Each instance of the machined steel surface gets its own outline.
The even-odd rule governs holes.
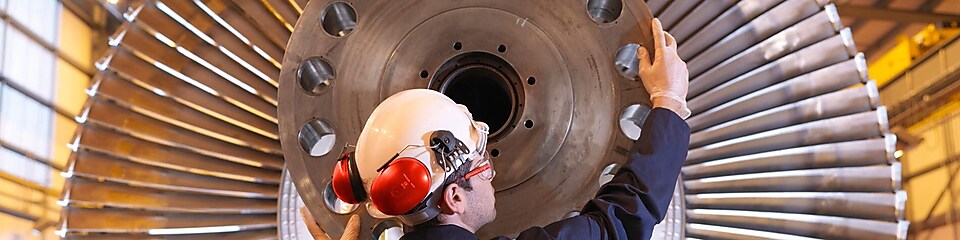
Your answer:
[[[387,1],[349,2],[356,15],[356,28],[341,36],[330,36],[321,22],[335,12],[324,10],[338,5],[312,0],[307,6],[287,48],[281,75],[279,115],[281,140],[290,174],[307,206],[323,206],[325,191],[340,147],[355,142],[367,117],[381,100],[399,91],[414,88],[435,88],[458,100],[462,94],[479,94],[483,103],[464,102],[479,120],[495,119],[496,115],[507,115],[505,124],[491,124],[492,138],[488,145],[500,174],[492,183],[497,190],[498,220],[481,229],[479,236],[512,235],[532,225],[542,225],[560,219],[565,213],[578,210],[598,188],[598,173],[610,163],[621,163],[626,160],[623,149],[629,149],[631,140],[617,129],[619,112],[631,104],[650,104],[638,81],[624,77],[615,64],[619,50],[631,43],[643,43],[651,40],[640,36],[643,30],[649,31],[649,24],[637,24],[637,19],[651,19],[643,2],[621,2],[615,19],[606,19],[605,13],[579,1],[546,2],[530,1],[509,2]],[[317,118],[330,126],[336,137],[335,150],[320,156],[314,156],[295,146],[306,129],[304,123]],[[306,91],[298,81],[311,81],[298,74],[310,58],[321,58],[335,69],[335,76],[320,94]],[[457,78],[446,69],[452,60],[463,66],[478,62],[491,67],[503,77],[486,78],[481,74]],[[347,217],[317,208],[313,216],[334,235],[338,235]],[[490,109],[499,95],[510,99],[510,107]],[[472,93],[457,92],[444,87],[453,83],[471,87]],[[367,219],[362,230],[368,231],[378,221]],[[602,7],[617,1],[589,1]],[[635,59],[635,50],[626,51],[629,60]],[[581,170],[570,171],[571,166]]]

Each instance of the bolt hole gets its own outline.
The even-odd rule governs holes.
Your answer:
[[[490,153],[492,157],[498,157],[500,155],[500,151],[497,149],[492,149]]]
[[[424,70],[422,70],[419,75],[421,78],[425,79],[427,78],[429,74],[428,71]]]
[[[536,83],[536,78],[534,77],[529,77],[526,82],[527,82],[527,84],[532,86],[533,85]]]
[[[462,43],[460,42],[456,42],[453,47],[456,50],[461,50],[462,48]]]
[[[599,175],[598,181],[601,186],[607,183],[612,180],[617,171],[620,165],[616,163],[612,163],[608,165],[601,171],[600,177]]]
[[[403,225],[395,221],[391,220],[385,220],[375,225],[371,233],[372,239],[400,239],[404,234]]]
[[[617,20],[621,14],[623,6],[621,0],[589,0],[587,3],[587,12],[593,21],[602,24],[613,22]]]
[[[529,129],[533,127],[534,126],[534,122],[531,120],[528,120],[524,121],[524,126]]]
[[[507,49],[505,45],[501,44],[502,45],[499,45],[497,50],[501,53],[505,53]]]
[[[317,157],[323,156],[329,153],[333,147],[336,141],[336,135],[332,126],[321,120],[313,119],[304,124],[304,125],[299,132],[298,137],[302,150],[312,156]]]
[[[615,60],[615,65],[619,73],[624,77],[630,79],[637,79],[639,70],[639,61],[637,58],[637,51],[640,45],[635,43],[631,43],[621,47],[618,51]]]
[[[329,62],[319,57],[312,57],[303,61],[297,72],[297,80],[303,90],[312,95],[316,95],[320,93],[325,89],[331,85],[336,77],[335,71]]]
[[[620,115],[620,119],[619,124],[622,131],[624,135],[633,140],[637,140],[640,136],[641,132],[641,128],[643,125],[647,116],[648,116],[651,110],[650,108],[644,105],[638,104],[634,104],[629,106],[622,111]]]
[[[357,15],[353,7],[346,3],[342,2],[335,2],[326,7],[321,17],[321,22],[323,30],[328,34],[335,37],[343,37],[347,35],[356,28]]]
[[[324,200],[324,204],[328,210],[336,214],[342,214],[340,215],[348,214],[355,211],[358,208],[359,204],[352,204],[344,202],[337,197],[333,190],[332,181],[328,181],[322,193]]]

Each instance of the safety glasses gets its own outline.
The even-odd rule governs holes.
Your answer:
[[[483,180],[488,181],[492,180],[495,176],[496,172],[493,168],[491,158],[489,152],[483,150],[482,158],[476,160],[478,161],[475,168],[466,174],[462,179],[462,181],[466,181],[473,177],[477,177]]]

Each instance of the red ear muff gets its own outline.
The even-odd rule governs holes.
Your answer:
[[[375,207],[383,213],[389,215],[403,215],[412,210],[423,201],[430,191],[431,179],[430,173],[425,165],[417,159],[405,157],[396,159],[387,165],[372,182],[370,192],[370,198]]]
[[[343,154],[337,162],[332,177],[332,184],[333,190],[336,195],[341,201],[352,204],[357,204],[366,199],[366,194],[356,164],[353,152],[349,152],[351,153]]]

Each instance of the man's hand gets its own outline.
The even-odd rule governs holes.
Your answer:
[[[688,89],[689,76],[686,64],[678,55],[677,50],[677,43],[673,36],[663,30],[662,25],[659,19],[654,19],[652,23],[652,27],[654,42],[655,58],[651,60],[645,47],[638,48],[637,54],[640,66],[639,71],[639,76],[645,88],[650,95],[654,108],[661,107],[668,109],[676,113],[682,118],[686,119],[691,114],[686,104],[686,100]]]
[[[330,240],[330,238],[314,219],[307,209],[306,207],[301,207],[300,210],[301,215],[306,225],[308,230],[311,234],[315,240]],[[356,240],[359,238],[360,222],[360,216],[357,214],[355,214],[350,217],[346,226],[343,234],[339,240]]]

